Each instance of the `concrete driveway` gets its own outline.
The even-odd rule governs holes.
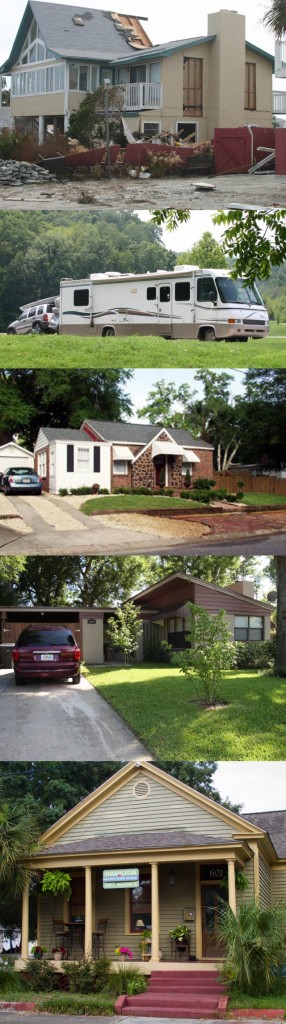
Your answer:
[[[247,548],[257,554],[286,554],[286,512],[278,510],[275,514],[264,511],[246,516],[241,513],[230,517],[214,516],[208,519],[202,515],[205,526],[202,536],[191,536],[184,520],[193,519],[191,514],[183,517],[175,533],[171,518],[164,523],[164,535],[160,532],[163,528],[163,520],[144,517],[144,528],[139,524],[140,516],[124,515],[101,515],[89,517],[81,512],[78,506],[85,500],[79,496],[63,497],[44,494],[40,497],[31,495],[7,497],[0,493],[0,554],[56,555],[145,554],[238,554],[243,553]],[[223,526],[228,523],[226,537]]]
[[[0,745],[2,761],[13,760],[70,760],[74,761],[113,760],[124,761],[151,758],[146,749],[123,722],[119,715],[109,706],[88,681],[83,676],[79,684],[51,683],[28,683],[18,688],[14,682],[14,672],[3,668],[0,672]]]

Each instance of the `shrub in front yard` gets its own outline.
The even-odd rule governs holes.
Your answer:
[[[238,669],[263,669],[272,668],[275,660],[276,644],[275,639],[270,639],[272,640],[247,643],[239,642],[235,643],[237,658],[236,664]]]
[[[221,609],[217,614],[211,615],[204,609],[199,606],[189,604],[192,623],[190,631],[185,638],[191,644],[188,649],[178,652],[172,652],[171,657],[172,664],[178,667],[189,681],[198,700],[202,701],[208,706],[217,704],[219,699],[219,688],[225,671],[233,666],[236,660],[235,646],[230,631],[225,611]]]
[[[10,967],[0,966],[0,997],[8,995],[12,995],[15,991],[27,991],[28,987],[26,979],[18,972],[16,973],[14,968]]]
[[[92,995],[84,994],[80,995],[69,993],[55,993],[40,1000],[36,1008],[41,1012],[45,1012],[57,1014],[67,1014],[97,1016],[112,1016],[114,1013],[114,999],[111,995],[101,993]]]
[[[131,996],[146,991],[147,985],[147,981],[146,976],[141,974],[137,968],[135,966],[124,969],[119,967],[118,971],[110,974],[109,985],[109,992],[116,998],[124,994]]]
[[[275,904],[270,909],[264,909],[257,901],[250,903],[240,903],[236,917],[229,905],[223,903],[219,931],[219,941],[225,953],[225,959],[221,969],[222,975],[230,984],[251,995],[265,995],[269,992],[276,990],[277,978],[277,973],[285,961],[286,949],[286,903]]]
[[[22,975],[27,987],[34,992],[50,992],[54,990],[61,990],[66,987],[66,983],[64,980],[64,975],[60,972],[55,971],[51,965],[43,960],[33,960],[31,959]]]
[[[110,961],[108,957],[102,957],[97,960],[85,960],[78,962],[65,963],[65,970],[69,983],[69,991],[73,993],[79,993],[102,992],[109,985],[110,967]]]

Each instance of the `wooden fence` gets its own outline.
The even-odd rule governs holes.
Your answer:
[[[243,489],[247,492],[273,494],[286,496],[286,477],[281,479],[271,475],[253,475],[247,471],[238,468],[236,472],[220,473],[214,472],[213,477],[215,480],[216,489],[226,489],[228,493],[235,493],[238,489],[238,481],[243,481],[244,485]]]

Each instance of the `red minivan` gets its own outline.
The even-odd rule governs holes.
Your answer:
[[[18,686],[27,681],[39,682],[43,679],[52,681],[63,680],[77,684],[80,680],[80,670],[81,652],[73,635],[69,628],[64,626],[29,626],[23,630],[19,636],[12,653],[15,682]]]

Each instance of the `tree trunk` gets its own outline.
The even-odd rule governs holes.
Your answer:
[[[276,649],[276,665],[275,663],[276,673],[280,676],[286,676],[286,556],[276,556],[275,560],[277,572],[277,626]]]

